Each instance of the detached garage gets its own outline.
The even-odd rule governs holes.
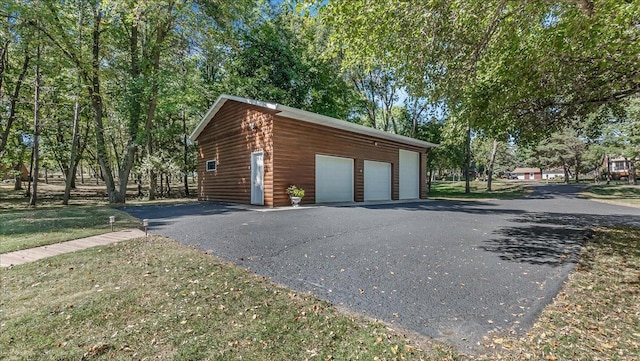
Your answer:
[[[317,203],[352,202],[426,198],[426,151],[436,145],[424,141],[384,132],[352,123],[286,106],[226,95],[222,95],[216,101],[190,136],[198,145],[198,184],[199,199],[270,206],[283,206],[291,204],[285,189],[293,183],[306,190],[302,204]]]

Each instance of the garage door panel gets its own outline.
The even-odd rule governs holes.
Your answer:
[[[399,199],[419,199],[420,170],[420,156],[418,152],[409,151],[400,149],[399,152]]]
[[[316,155],[316,190],[315,188],[316,203],[337,202],[348,202],[353,201],[353,197],[354,159],[348,158],[320,155]]]
[[[391,200],[391,164],[386,162],[370,161],[364,160],[364,201]]]

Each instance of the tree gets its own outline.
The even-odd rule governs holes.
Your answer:
[[[473,161],[480,169],[487,183],[487,190],[492,191],[492,178],[495,173],[501,174],[507,172],[516,163],[515,156],[509,148],[508,143],[494,138],[478,135],[472,140],[472,147]]]
[[[596,0],[592,2],[552,1],[509,2],[504,0],[484,1],[342,1],[331,1],[321,9],[331,25],[343,30],[334,34],[335,51],[344,54],[346,65],[380,62],[399,73],[406,83],[429,94],[431,99],[441,99],[446,102],[453,120],[464,123],[460,130],[468,135],[466,144],[470,145],[472,131],[491,136],[507,134],[515,139],[537,140],[565,127],[572,119],[579,119],[603,104],[609,106],[640,92],[640,80],[635,69],[640,51],[640,8],[637,1]],[[467,147],[466,168],[470,166],[469,147]]]
[[[247,28],[237,28],[237,49],[229,49],[230,55],[228,59],[213,58],[207,61],[221,63],[217,76],[211,79],[214,93],[232,93],[239,96],[276,102],[337,118],[348,119],[352,112],[355,94],[349,85],[341,75],[339,62],[336,58],[324,55],[327,44],[328,32],[317,17],[302,17],[284,5],[274,14],[272,9],[262,8],[263,16]]]
[[[575,182],[579,182],[579,174],[582,167],[582,161],[586,148],[585,142],[581,138],[577,136],[574,130],[568,128],[563,131],[554,133],[548,138],[535,144],[533,149],[525,163],[544,169],[557,168],[562,168],[565,174],[564,179],[565,183],[569,182],[572,169],[573,170]]]
[[[617,112],[610,113],[609,122],[604,129],[603,140],[603,144],[611,156],[619,156],[624,158],[629,164],[629,183],[637,185],[636,163],[640,156],[640,97],[636,96],[626,100]]]
[[[110,203],[125,203],[127,186],[140,146],[148,155],[155,153],[157,130],[163,99],[170,95],[168,87],[174,85],[178,75],[172,69],[180,52],[173,51],[179,44],[178,32],[191,31],[187,43],[187,53],[196,54],[195,49],[213,34],[226,32],[226,27],[235,27],[234,19],[247,10],[254,1],[248,0],[225,4],[182,0],[135,2],[124,0],[118,1],[79,0],[66,2],[11,2],[12,9],[7,14],[13,23],[41,33],[68,64],[61,64],[63,73],[77,71],[80,79],[76,86],[82,88],[92,112],[92,135],[96,147],[89,153],[97,161]],[[58,156],[61,164],[66,164],[65,158],[71,161],[62,167],[70,179],[79,157],[61,148],[58,155],[66,153],[69,157]],[[61,126],[58,134],[75,140],[79,129],[75,125],[69,133]],[[153,168],[150,172],[150,196],[152,199],[155,184]],[[175,118],[179,112],[167,115],[163,122]],[[48,150],[58,150],[50,144]],[[3,138],[9,133],[2,129]],[[73,118],[79,120],[80,112]],[[189,65],[196,69],[196,62]],[[2,127],[10,130],[9,124]]]

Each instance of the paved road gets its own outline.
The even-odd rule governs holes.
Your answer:
[[[163,206],[130,207],[124,210],[137,217],[151,219],[151,233],[163,235],[200,248],[299,291],[311,291],[319,297],[352,310],[437,339],[443,339],[462,348],[473,347],[491,330],[522,329],[530,325],[543,307],[553,298],[572,269],[581,245],[590,235],[592,226],[626,224],[640,226],[640,210],[588,201],[577,197],[578,188],[574,186],[540,186],[528,199],[484,202],[457,202],[429,201],[401,204],[333,206],[275,211],[254,211],[210,203]]]

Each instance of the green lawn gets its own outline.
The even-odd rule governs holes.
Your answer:
[[[598,229],[583,253],[579,265],[554,301],[544,309],[537,322],[524,334],[494,334],[487,337],[476,354],[460,354],[452,347],[339,309],[308,294],[299,294],[240,268],[168,239],[153,237],[85,250],[3,270],[1,274],[3,287],[1,302],[2,318],[0,325],[0,360],[119,360],[142,359],[177,360],[466,360],[637,360],[640,347],[639,297],[640,293],[640,230],[636,228]]]
[[[554,301],[545,308],[536,323],[524,334],[505,333],[489,335],[475,354],[461,354],[452,347],[337,308],[308,294],[299,294],[211,256],[164,238],[154,237],[94,248],[5,269],[1,273],[3,291],[0,300],[0,360],[119,360],[142,359],[177,360],[262,360],[267,359],[360,360],[639,360],[640,348],[640,228],[601,228],[585,248],[578,266]],[[139,226],[139,222],[122,212],[106,206],[48,206],[42,208],[0,210],[0,252],[82,237],[109,231],[108,216],[116,215],[116,229]],[[464,183],[439,183],[433,188],[443,199],[515,198],[525,196],[529,189],[515,182],[496,183],[496,192],[483,192],[484,183],[477,182],[471,196],[464,197]],[[613,201],[638,200],[637,187],[591,186],[587,193]]]
[[[487,182],[474,181],[470,182],[471,193],[465,194],[465,182],[436,182],[432,183],[431,190],[428,194],[428,198],[434,199],[455,200],[476,200],[499,199],[514,199],[526,197],[532,188],[528,185],[516,182],[507,182],[494,180],[492,184],[492,192],[486,190]]]
[[[590,185],[581,193],[583,197],[593,200],[609,203],[634,207],[640,207],[640,186],[628,185],[611,185],[601,184],[599,185]]]
[[[570,275],[568,281],[552,303],[546,307],[533,327],[524,335],[518,336],[497,334],[486,341],[486,347],[490,350],[495,350],[502,360],[640,360],[640,228],[616,228],[614,229],[599,229],[583,251],[580,261],[575,272]],[[481,358],[484,360],[495,360],[497,355],[492,353]]]
[[[56,243],[104,233],[111,231],[109,216],[116,216],[115,230],[136,227],[140,227],[140,222],[122,211],[106,206],[49,206],[44,208],[22,209],[6,209],[0,210],[0,253]]]
[[[416,338],[410,339],[382,323],[338,311],[335,307],[308,294],[298,294],[239,268],[165,238],[151,237],[82,251],[15,267],[2,271],[2,321],[0,328],[0,358],[4,360],[120,360],[143,359],[176,360],[362,360],[455,360],[458,356],[451,347]]]

